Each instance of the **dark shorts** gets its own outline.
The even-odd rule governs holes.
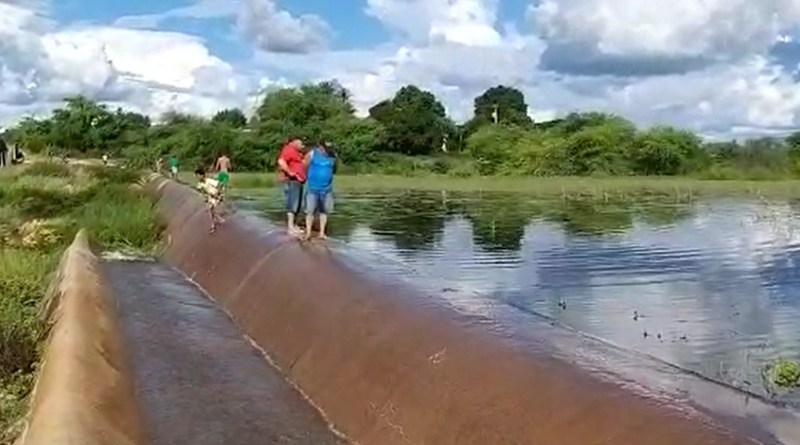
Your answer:
[[[286,213],[299,214],[302,207],[303,193],[303,183],[293,180],[287,180],[284,185],[284,191],[286,199]]]
[[[328,214],[332,212],[334,203],[332,191],[324,192],[316,192],[309,190],[306,196],[306,215],[312,215],[316,213],[323,214]]]

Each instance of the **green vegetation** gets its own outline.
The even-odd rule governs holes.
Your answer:
[[[682,177],[558,177],[554,178],[534,177],[456,177],[431,174],[415,177],[378,174],[343,175],[336,178],[335,187],[338,192],[349,192],[363,190],[383,191],[400,190],[471,192],[520,192],[530,196],[550,198],[585,198],[599,200],[606,200],[612,197],[626,197],[633,198],[653,195],[682,200],[698,196],[750,195],[757,196],[783,197],[800,195],[800,180],[751,181],[741,180],[731,180],[721,181]],[[252,196],[265,193],[272,193],[272,188],[278,184],[274,173],[237,173],[232,176],[232,193]],[[183,179],[189,183],[193,180],[190,174],[184,172]]]
[[[791,360],[779,359],[769,365],[767,369],[767,375],[769,383],[780,389],[795,389],[800,388],[800,363]]]
[[[123,249],[146,253],[154,252],[159,239],[160,227],[150,199],[135,192],[130,186],[139,175],[99,167],[71,170],[60,164],[36,163],[30,166],[0,173],[0,282],[0,444],[9,443],[19,433],[14,428],[23,413],[26,399],[31,389],[44,327],[39,317],[40,303],[46,291],[51,274],[55,269],[64,250],[81,226],[88,229],[93,242],[101,249]]]
[[[692,132],[665,126],[639,129],[623,117],[602,113],[573,113],[554,121],[538,123],[531,120],[525,98],[520,91],[504,86],[490,88],[474,100],[474,117],[459,126],[448,116],[442,103],[431,93],[411,85],[373,106],[365,118],[355,116],[349,92],[334,81],[266,92],[250,119],[239,109],[221,110],[211,119],[171,112],[164,115],[155,123],[145,116],[119,109],[113,111],[82,97],[71,98],[48,118],[23,120],[6,135],[28,152],[92,157],[106,152],[136,168],[151,168],[158,158],[176,155],[186,171],[211,163],[221,150],[229,153],[237,171],[274,171],[278,150],[288,138],[298,137],[310,143],[322,138],[333,142],[342,162],[342,173],[420,176],[434,174],[458,177],[489,176],[687,176],[703,179],[769,180],[794,178],[800,175],[800,131],[785,139],[765,138],[743,142],[705,142]]]

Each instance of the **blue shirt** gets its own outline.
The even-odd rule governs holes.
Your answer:
[[[312,152],[307,174],[307,180],[306,185],[309,191],[317,193],[326,193],[332,190],[333,175],[334,175],[335,158],[328,156],[320,147],[315,147]]]

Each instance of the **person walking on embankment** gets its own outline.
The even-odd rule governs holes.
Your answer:
[[[291,234],[296,236],[302,233],[296,224],[298,215],[302,206],[303,190],[306,179],[306,173],[304,164],[303,147],[303,143],[298,139],[293,139],[284,145],[278,158],[279,174],[281,179],[284,183],[284,190],[286,201],[287,227],[287,231]]]
[[[319,220],[319,236],[323,239],[327,238],[326,228],[328,216],[333,209],[333,178],[337,165],[337,160],[334,152],[327,143],[321,141],[307,153],[304,159],[304,164],[307,168],[306,197],[306,229],[305,238],[310,239],[315,218],[318,214]]]
[[[214,166],[214,169],[217,173],[217,179],[220,183],[221,191],[224,194],[228,187],[230,180],[231,161],[227,155],[223,150],[219,156]]]
[[[172,179],[176,179],[178,175],[178,166],[179,168],[178,158],[174,155],[172,155],[169,160],[170,175]]]

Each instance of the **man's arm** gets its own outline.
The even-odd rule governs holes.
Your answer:
[[[295,178],[295,174],[289,169],[288,164],[282,155],[278,160],[278,165],[282,172],[289,178]]]
[[[304,157],[303,162],[304,167],[308,167],[312,159],[313,155],[313,151],[309,151]]]

